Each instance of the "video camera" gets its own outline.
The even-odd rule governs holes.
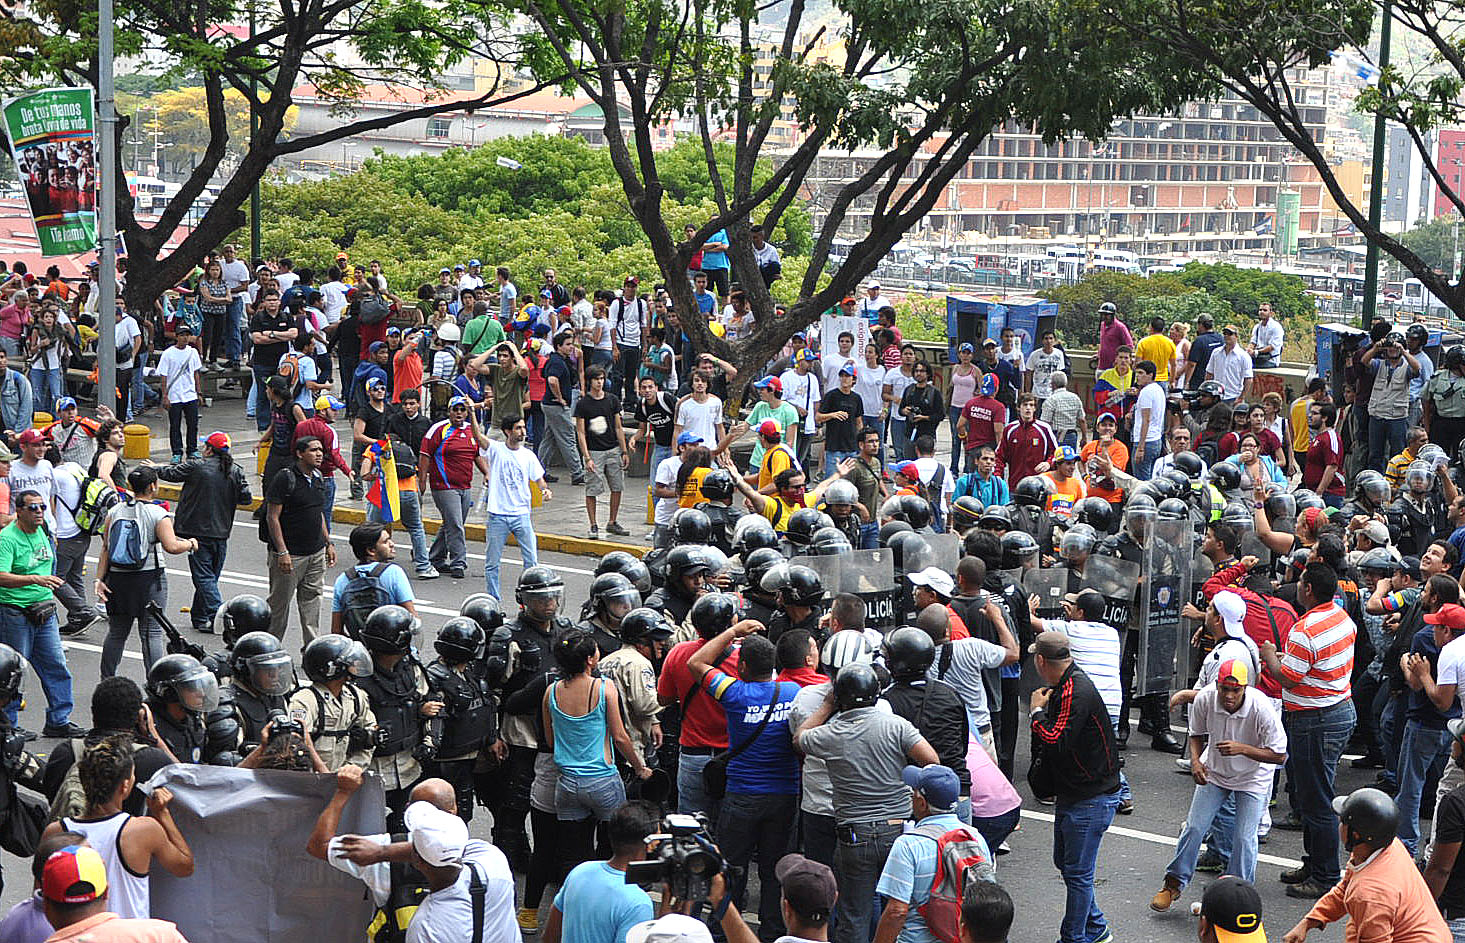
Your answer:
[[[305,734],[303,723],[301,720],[292,717],[282,710],[273,710],[269,715],[272,736],[281,736],[291,733],[295,733],[303,738]]]
[[[670,814],[664,820],[665,832],[647,836],[647,844],[654,845],[649,859],[627,865],[626,882],[648,888],[665,884],[674,898],[683,901],[706,901],[710,895],[712,878],[726,870],[726,861],[708,836],[703,819],[698,815]]]

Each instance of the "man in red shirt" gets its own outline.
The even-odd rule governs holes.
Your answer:
[[[682,714],[677,773],[678,812],[686,814],[704,812],[712,822],[717,820],[720,801],[709,796],[704,785],[702,771],[712,756],[728,748],[727,716],[720,702],[708,695],[689,670],[688,661],[706,642],[720,633],[715,625],[709,625],[710,635],[698,626],[699,638],[679,643],[667,652],[657,684],[658,701],[664,706],[677,705]],[[717,669],[736,677],[737,667],[737,648],[731,646],[718,661]]]
[[[1202,593],[1208,601],[1224,590],[1237,593],[1247,605],[1241,625],[1247,635],[1258,647],[1264,642],[1275,642],[1277,638],[1283,638],[1298,618],[1292,606],[1280,598],[1261,595],[1248,588],[1250,568],[1258,562],[1255,557],[1248,556],[1236,563],[1219,570],[1203,584]],[[1257,687],[1274,700],[1281,699],[1282,689],[1277,678],[1264,666],[1257,679]]]
[[[997,451],[999,469],[1006,468],[1008,484],[1014,485],[1024,477],[1040,474],[1048,470],[1050,458],[1059,446],[1056,435],[1047,423],[1036,419],[1037,399],[1034,394],[1024,393],[1017,400],[1018,420],[1006,424]]]
[[[1346,491],[1343,473],[1344,454],[1340,436],[1335,428],[1337,409],[1332,403],[1309,403],[1307,411],[1309,430],[1312,437],[1305,459],[1303,473],[1303,485],[1320,495],[1329,507],[1342,508]]]
[[[345,409],[345,403],[326,393],[316,398],[314,414],[297,425],[294,434],[294,441],[306,436],[314,436],[320,439],[324,447],[325,457],[320,469],[325,485],[324,512],[327,530],[330,529],[336,489],[334,474],[339,470],[348,478],[348,484],[354,479],[354,472],[350,465],[342,456],[339,450],[339,439],[332,425],[337,411]]]
[[[976,394],[963,405],[957,427],[958,437],[963,438],[969,466],[975,467],[976,451],[982,445],[998,446],[1007,422],[1007,408],[995,398],[1000,382],[995,373],[986,373],[979,382]],[[1001,474],[1002,468],[1000,456],[995,473]]]

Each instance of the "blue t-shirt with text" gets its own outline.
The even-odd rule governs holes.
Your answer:
[[[731,760],[728,766],[728,792],[741,794],[798,795],[800,791],[800,763],[794,751],[788,719],[799,686],[792,682],[744,682],[719,671],[712,671],[704,678],[709,693],[722,704],[727,717],[729,750],[736,749],[753,735],[773,700],[773,715],[755,741]],[[774,701],[774,685],[778,687],[778,698]]]

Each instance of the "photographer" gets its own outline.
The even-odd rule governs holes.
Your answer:
[[[329,769],[316,751],[301,721],[290,717],[283,711],[275,711],[260,732],[260,741],[238,765],[238,769],[270,769],[322,773],[330,773]]]
[[[129,734],[133,739],[133,759],[137,780],[147,782],[159,769],[177,761],[161,743],[149,708],[145,705],[142,691],[132,679],[121,676],[101,680],[91,698],[92,731],[83,739],[70,739],[60,742],[48,755],[40,789],[52,802],[51,817],[55,819],[63,815],[81,815],[85,809],[85,797],[75,765],[85,750],[110,735]],[[141,815],[146,809],[146,796],[135,788],[132,795],[123,803],[123,810],[133,815]]]
[[[653,912],[651,899],[644,890],[626,879],[627,865],[648,858],[647,838],[660,827],[660,819],[654,804],[637,800],[624,803],[611,816],[607,827],[612,856],[607,861],[588,861],[575,867],[564,881],[553,903],[541,937],[542,943],[621,943],[634,925],[651,919]]]
[[[837,883],[833,873],[827,866],[797,854],[788,854],[776,861],[775,872],[781,888],[780,911],[788,932],[780,938],[781,943],[826,943],[829,939],[829,922],[838,898]],[[684,914],[696,902],[677,899],[669,882],[662,889],[662,917],[631,928],[625,938],[628,943],[644,943],[649,937],[659,941],[678,940],[688,943],[710,943],[712,936],[706,924]],[[725,876],[719,873],[711,877],[706,899],[728,943],[755,943],[757,937],[728,897]]]

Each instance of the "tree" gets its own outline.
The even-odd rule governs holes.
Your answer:
[[[1465,289],[1413,247],[1369,222],[1367,208],[1358,206],[1344,189],[1303,111],[1318,104],[1301,80],[1301,71],[1326,66],[1335,52],[1343,52],[1354,65],[1371,62],[1367,51],[1375,20],[1388,15],[1396,32],[1392,48],[1426,48],[1432,58],[1420,69],[1384,68],[1357,94],[1356,107],[1361,114],[1381,115],[1405,129],[1432,180],[1457,213],[1465,213],[1465,193],[1451,183],[1429,140],[1431,130],[1465,120],[1465,49],[1458,40],[1465,22],[1465,4],[1458,0],[1254,0],[1238,4],[1194,4],[1186,0],[1094,0],[1090,13],[1155,54],[1165,50],[1191,72],[1184,79],[1193,97],[1206,99],[1228,90],[1249,104],[1314,166],[1330,196],[1362,235],[1398,262],[1458,315],[1465,315]]]
[[[118,167],[117,221],[129,251],[127,301],[142,308],[189,273],[200,258],[245,222],[241,207],[275,160],[356,134],[420,119],[449,110],[481,108],[507,102],[563,81],[564,74],[542,68],[542,82],[508,93],[496,82],[467,100],[439,94],[444,71],[473,56],[495,60],[510,72],[518,44],[500,13],[469,0],[255,0],[183,0],[165,5],[142,0],[118,0],[115,6],[115,48],[119,62],[146,55],[168,60],[171,75],[197,74],[202,91],[198,120],[208,130],[193,169],[154,225],[138,221]],[[0,15],[0,83],[14,89],[41,82],[96,85],[98,24],[95,5],[85,0],[38,0],[32,3],[6,5]],[[307,85],[339,106],[342,119],[334,126],[312,134],[287,136],[296,90]],[[422,104],[364,118],[356,117],[351,106],[370,83],[400,84],[424,90]],[[223,178],[222,192],[173,250],[164,248],[182,219],[217,173]],[[256,116],[256,129],[242,133],[230,116],[229,95],[241,96]],[[118,141],[136,115],[119,120]],[[236,25],[253,21],[253,31]]]
[[[856,287],[904,234],[926,216],[989,133],[1007,123],[1037,130],[1051,143],[1072,132],[1102,138],[1116,117],[1140,110],[1173,110],[1193,94],[1176,80],[1174,56],[1134,41],[1127,32],[1075,14],[1068,0],[1042,0],[1016,5],[1000,0],[835,0],[833,12],[843,20],[837,42],[802,0],[778,3],[636,0],[607,5],[579,0],[504,0],[510,13],[527,15],[539,29],[525,36],[526,58],[542,75],[561,71],[602,109],[609,156],[629,205],[680,311],[697,310],[683,274],[693,253],[719,230],[728,232],[734,279],[748,291],[756,322],[751,336],[735,347],[712,334],[699,318],[682,318],[696,344],[745,367],[761,366],[798,330]],[[851,151],[849,181],[827,189],[827,213],[800,283],[777,283],[789,311],[778,318],[753,262],[749,226],[778,227],[818,161],[836,150]],[[706,176],[714,203],[689,241],[663,207],[681,180]],[[660,130],[680,119],[693,124],[703,159],[695,172],[659,152]],[[865,213],[871,222],[838,269],[826,277],[830,246],[844,225],[863,231]],[[778,152],[777,169],[764,181],[754,172],[761,158]],[[776,152],[774,126],[792,134],[793,145]],[[732,145],[731,174],[719,157],[719,141]],[[768,42],[760,18],[779,22]],[[837,54],[817,48],[838,42]]]
[[[1117,272],[1092,272],[1074,284],[1056,286],[1044,292],[1042,297],[1059,304],[1057,327],[1060,337],[1067,346],[1078,348],[1096,348],[1098,341],[1098,309],[1104,302],[1114,302],[1120,313],[1120,318],[1134,330],[1138,330],[1141,323],[1136,309],[1142,299],[1186,294],[1195,290],[1182,283],[1172,275],[1161,275],[1153,278]]]
[[[1418,224],[1415,228],[1400,235],[1399,241],[1432,268],[1458,277],[1454,270],[1457,253],[1460,247],[1459,238],[1460,215],[1456,212]]]
[[[1233,315],[1254,319],[1260,304],[1268,301],[1281,321],[1315,313],[1317,304],[1308,292],[1306,283],[1298,276],[1221,264],[1190,263],[1176,275],[1181,283],[1207,292],[1229,305]]]

